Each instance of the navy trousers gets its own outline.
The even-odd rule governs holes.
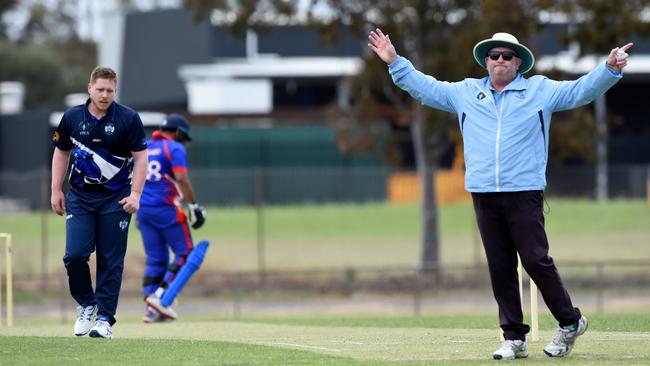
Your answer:
[[[580,310],[574,307],[552,259],[548,254],[549,246],[544,226],[543,201],[543,191],[524,191],[516,192],[472,193],[473,202],[477,221],[486,254],[493,291],[499,310],[500,323],[505,339],[524,340],[530,328],[524,323],[518,283],[517,264],[517,252],[520,257],[525,270],[537,285],[548,308],[561,326],[571,325],[581,317]]]
[[[71,296],[82,306],[98,305],[98,314],[108,316],[111,324],[115,324],[115,317],[121,285],[131,214],[124,211],[118,201],[129,195],[130,189],[127,185],[125,189],[114,192],[90,193],[70,189],[66,199],[66,247],[63,261],[67,271]],[[92,252],[96,252],[96,286],[93,290],[90,268],[88,262]]]

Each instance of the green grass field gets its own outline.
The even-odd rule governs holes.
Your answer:
[[[186,314],[177,323],[144,325],[138,308],[134,311],[122,311],[111,341],[72,336],[72,320],[68,314],[65,323],[41,314],[34,318],[20,313],[13,328],[0,327],[0,365],[50,365],[73,364],[114,365],[492,365],[491,354],[499,345],[497,315],[486,308],[463,313],[458,309],[436,313],[426,309],[424,316],[408,316],[408,310],[399,314],[364,312],[305,314],[289,311],[279,315],[244,313],[244,317],[238,320],[202,313]],[[313,205],[266,207],[264,211],[264,240],[268,269],[343,268],[349,266],[417,266],[419,259],[420,214],[418,205],[365,204],[361,205]],[[563,273],[562,261],[627,259],[650,260],[650,205],[643,201],[614,201],[604,204],[580,200],[552,200],[548,202],[547,226],[553,255]],[[650,315],[637,306],[625,312],[609,303],[604,314],[587,310],[591,326],[569,358],[556,360],[548,359],[541,351],[554,333],[554,322],[546,311],[540,309],[541,340],[530,343],[530,359],[513,362],[543,365],[558,363],[565,365],[650,365]],[[209,238],[213,244],[204,267],[225,271],[257,269],[257,227],[255,210],[247,207],[211,207],[206,227],[194,232],[195,239]],[[48,272],[62,274],[61,258],[64,247],[64,219],[52,214],[0,214],[0,231],[13,233],[15,274],[39,274],[43,238],[45,238]],[[443,264],[466,263],[484,260],[469,203],[440,207],[441,255]],[[138,276],[144,260],[139,232],[132,226],[126,269]],[[73,309],[65,292],[66,309]]]
[[[49,365],[78,364],[103,365],[416,365],[492,365],[491,354],[499,345],[499,335],[493,315],[464,315],[430,315],[419,317],[376,317],[366,316],[279,318],[257,318],[235,321],[216,319],[201,319],[185,320],[174,323],[144,325],[135,321],[120,322],[114,328],[114,340],[109,340],[72,336],[72,324],[58,324],[35,320],[9,328],[0,328],[0,365]],[[529,359],[509,362],[543,365],[554,363],[565,365],[650,365],[650,313],[636,314],[608,314],[591,316],[589,330],[579,338],[571,355],[562,359],[549,359],[541,351],[554,334],[554,324],[547,315],[540,320],[540,340],[529,343]]]
[[[359,205],[349,204],[281,206],[271,206],[264,209],[264,242],[267,269],[335,268],[373,266],[418,266],[420,254],[420,205],[392,205],[385,202]],[[584,200],[567,200],[549,199],[548,204],[547,224],[552,256],[560,263],[564,260],[650,259],[650,205],[641,200],[615,200],[605,204]],[[229,271],[257,269],[258,232],[255,209],[248,207],[211,207],[209,211],[206,226],[192,233],[195,239],[209,239],[214,244],[204,264],[206,268]],[[45,247],[47,272],[62,271],[61,259],[64,249],[64,219],[53,214],[20,213],[16,214],[0,214],[0,231],[13,233],[15,269],[18,273],[37,274],[41,271],[41,254]],[[443,264],[466,263],[484,260],[483,250],[475,228],[473,212],[470,203],[440,206],[441,259]],[[131,229],[126,270],[139,270],[144,260],[142,245],[138,230],[132,224]]]

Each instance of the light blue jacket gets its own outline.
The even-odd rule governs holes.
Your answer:
[[[463,138],[465,165],[465,188],[470,192],[498,192],[542,190],[546,187],[546,168],[548,156],[548,138],[552,112],[575,108],[587,104],[602,94],[622,78],[622,73],[615,73],[607,68],[605,62],[600,63],[594,70],[576,80],[568,81],[556,81],[537,75],[526,79],[520,74],[499,94],[491,85],[487,76],[481,79],[468,78],[458,82],[443,82],[417,71],[407,59],[400,57],[388,67],[395,84],[424,105],[456,114]]]

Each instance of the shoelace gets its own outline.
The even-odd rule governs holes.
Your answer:
[[[507,350],[512,348],[512,341],[508,340],[506,340],[502,343],[501,350]]]
[[[94,307],[80,307],[79,314],[79,319],[84,320],[91,321],[92,319],[92,315],[94,311]]]
[[[514,344],[514,341],[510,340],[506,340],[502,342],[501,350],[514,350],[519,348]]]
[[[97,323],[97,325],[103,328],[107,334],[112,334],[112,331],[110,325],[108,321],[98,320]]]
[[[562,345],[566,343],[567,343],[567,338],[570,338],[571,333],[576,333],[573,330],[560,327],[555,337],[554,337],[552,342],[557,345]]]

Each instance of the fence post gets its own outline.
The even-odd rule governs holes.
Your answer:
[[[232,281],[232,285],[231,289],[232,289],[233,313],[233,319],[238,320],[241,316],[241,296],[240,279],[240,275],[234,275]]]
[[[604,286],[605,288],[604,279],[604,266],[605,266],[603,262],[597,262],[596,265],[597,290],[596,307],[596,312],[600,314],[604,313]]]
[[[471,216],[471,229],[472,235],[473,249],[474,265],[479,266],[483,261],[481,256],[483,251],[482,241],[480,237],[480,233],[477,222],[475,212]]]
[[[48,224],[47,220],[50,206],[49,194],[49,170],[44,166],[42,166],[41,171],[41,291],[45,292],[47,289],[48,267],[47,269],[48,255]]]
[[[353,268],[346,268],[344,272],[345,281],[344,286],[344,295],[347,296],[351,296],[354,290],[354,282],[356,281],[357,273],[356,275],[356,270]]]
[[[65,272],[61,274],[60,279],[60,285],[61,283],[60,290],[60,306],[61,324],[65,324],[67,321],[67,317],[66,315],[67,311],[66,306],[67,300],[66,302],[67,294],[67,275]]]
[[[421,315],[422,299],[421,288],[421,278],[422,274],[418,272],[419,273],[416,273],[415,283],[413,295],[413,308],[414,316],[418,317],[419,316]]]
[[[255,196],[256,206],[257,228],[257,241],[258,263],[258,271],[261,283],[264,284],[266,278],[265,250],[264,217],[263,211],[264,201],[264,180],[262,168],[257,167],[255,170]]]
[[[595,110],[596,132],[596,153],[597,157],[596,174],[596,187],[595,192],[596,200],[602,203],[608,201],[608,190],[609,186],[608,177],[609,171],[607,159],[608,155],[606,137],[607,139],[606,103],[606,99],[605,95],[600,95],[594,102]]]
[[[646,197],[648,205],[650,205],[650,166],[647,170],[647,182],[646,191]]]

